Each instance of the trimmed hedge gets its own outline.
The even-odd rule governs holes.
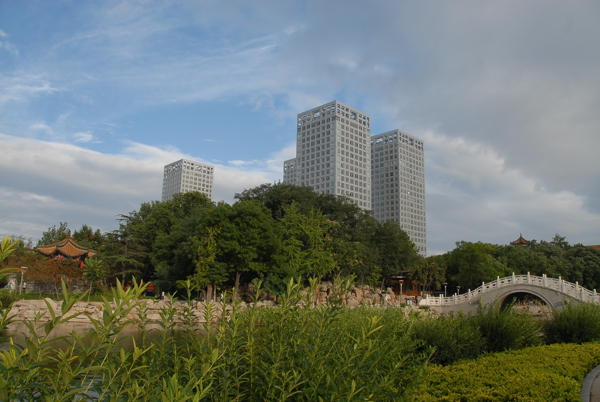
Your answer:
[[[538,401],[542,402],[553,401],[580,401],[580,393],[583,380],[588,373],[600,363],[600,343],[589,343],[584,345],[564,344],[532,347],[520,350],[486,355],[474,361],[464,361],[445,366],[432,366],[426,379],[420,386],[416,400],[420,402],[439,401]]]

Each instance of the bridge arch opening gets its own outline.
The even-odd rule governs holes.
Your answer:
[[[552,308],[544,299],[537,295],[529,292],[518,291],[510,293],[504,296],[500,304],[500,309],[503,310],[511,306],[516,309],[524,310],[536,314],[541,314],[549,312]]]

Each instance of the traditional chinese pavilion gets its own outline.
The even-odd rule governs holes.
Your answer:
[[[36,248],[41,254],[58,259],[62,259],[64,258],[76,260],[83,260],[88,257],[95,255],[95,251],[77,244],[71,237],[68,237],[63,240],[52,244],[40,246]]]
[[[510,243],[511,245],[516,246],[526,247],[530,245],[530,241],[525,240],[522,236],[522,234],[520,234],[519,238],[516,240]]]

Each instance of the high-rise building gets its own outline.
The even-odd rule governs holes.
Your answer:
[[[424,156],[423,141],[399,130],[395,130],[370,137],[370,116],[338,101],[334,101],[302,113],[298,114],[296,158],[284,161],[283,183],[312,187],[314,192],[346,196],[364,209],[372,209],[374,217],[381,223],[391,220],[397,222],[416,246],[420,254],[426,255],[426,222]]]
[[[312,187],[316,193],[342,195],[347,197],[364,209],[371,209],[370,116],[340,102],[334,101],[297,115],[297,139],[296,158],[284,161],[284,183]]]
[[[425,190],[424,154],[423,141],[399,130],[394,130],[371,137],[372,206],[373,216],[382,223],[389,220],[397,221],[413,242],[421,255],[426,255],[426,213]]]
[[[296,176],[296,158],[295,158],[284,161],[283,183],[286,184],[299,185],[296,181],[297,177]]]
[[[196,191],[206,195],[210,200],[212,196],[214,171],[214,167],[203,163],[182,159],[169,164],[164,167],[162,194],[162,202],[173,199],[174,194]]]

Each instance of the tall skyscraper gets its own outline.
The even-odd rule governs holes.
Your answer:
[[[424,154],[423,141],[399,130],[394,130],[371,137],[372,191],[373,197],[372,206],[373,216],[382,223],[388,220],[395,220],[415,244],[420,254],[426,255],[426,213],[425,190]]]
[[[206,195],[211,200],[212,194],[214,171],[214,167],[203,163],[182,159],[165,166],[164,169],[162,193],[162,202],[173,199],[174,194],[196,191]]]
[[[340,102],[334,101],[297,115],[297,139],[296,158],[284,161],[284,183],[312,187],[316,193],[342,195],[348,197],[360,207],[366,209],[371,208],[370,117],[366,114]]]
[[[420,254],[426,255],[426,221],[424,155],[423,141],[399,130],[391,131],[370,137],[370,116],[338,101],[334,101],[297,115],[297,135],[296,158],[284,161],[283,183],[312,187],[314,192],[346,196],[363,209],[372,209],[374,217],[382,223],[391,220],[397,222],[416,246]]]

